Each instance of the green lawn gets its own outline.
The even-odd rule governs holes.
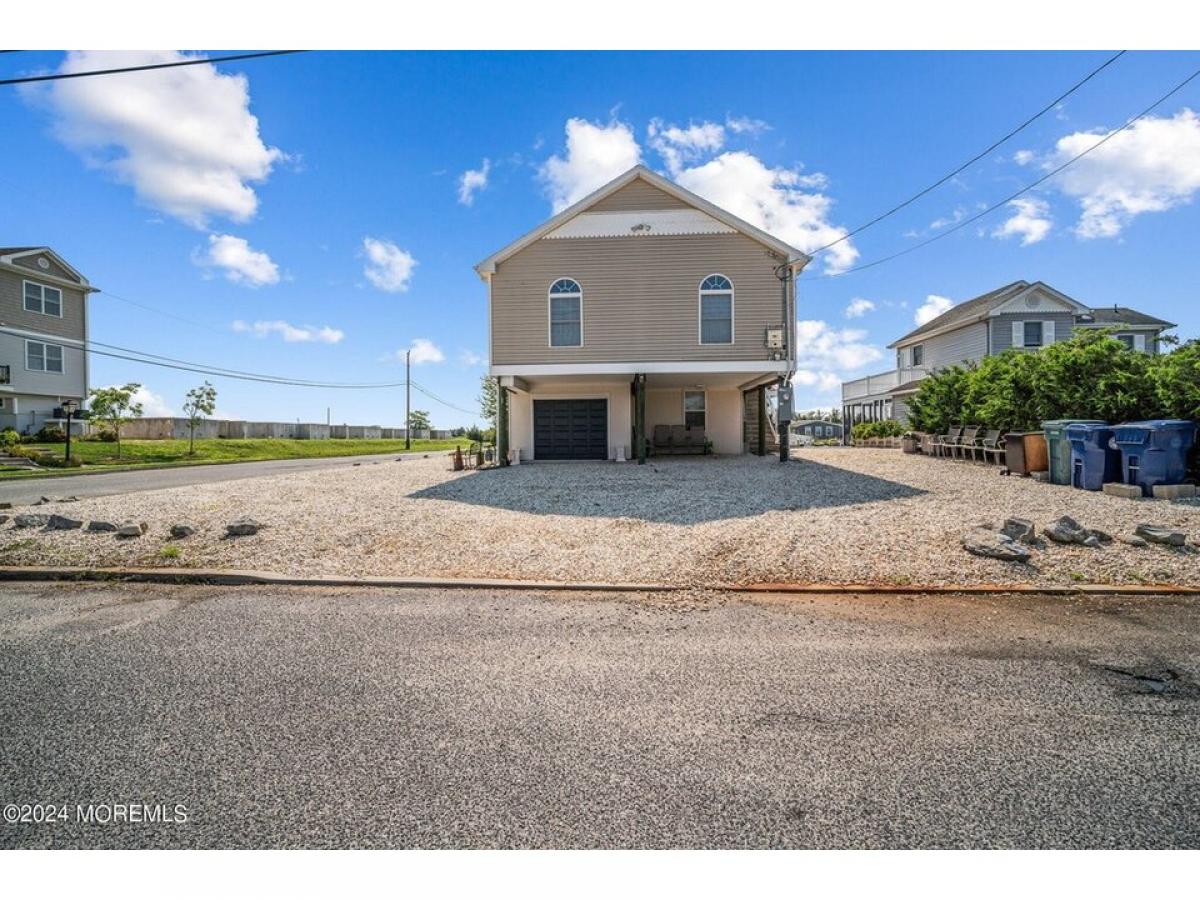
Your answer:
[[[76,474],[80,472],[300,458],[311,458],[406,452],[404,440],[354,439],[299,440],[298,439],[196,439],[194,456],[188,456],[188,440],[123,440],[121,459],[116,457],[116,443],[72,440],[71,451],[83,461],[83,468],[28,470],[0,470],[0,479]],[[465,437],[447,440],[413,440],[409,452],[421,453],[448,452],[459,446],[468,447],[470,442]],[[62,443],[29,445],[61,456],[65,450]]]

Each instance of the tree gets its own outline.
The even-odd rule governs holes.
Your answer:
[[[1170,417],[1195,420],[1200,420],[1200,340],[1190,340],[1172,351],[1154,358],[1150,373],[1158,401],[1164,412]]]
[[[120,432],[121,426],[133,418],[141,416],[143,408],[141,402],[135,402],[134,396],[142,387],[137,383],[129,383],[123,386],[115,386],[94,389],[89,392],[89,404],[93,418],[98,419],[110,427],[116,437],[117,451],[117,459],[121,458],[121,449]]]
[[[183,410],[189,425],[189,455],[194,455],[194,435],[197,424],[205,418],[214,414],[217,391],[207,380],[204,384],[188,391],[186,395]]]
[[[1152,356],[1132,350],[1104,330],[1080,330],[1069,340],[1053,344],[1040,351],[1034,384],[1039,417],[1043,420],[1068,418],[1097,419],[1113,423],[1153,418],[1160,414],[1160,404],[1150,377]]]
[[[430,414],[426,411],[416,410],[412,410],[409,417],[410,421],[410,427],[414,431],[431,430]]]
[[[482,415],[486,421],[494,423],[497,415],[497,406],[498,390],[495,378],[485,375],[481,377],[480,392],[478,399]]]
[[[937,372],[922,381],[919,389],[909,404],[908,417],[914,430],[934,434],[946,434],[951,426],[962,424],[963,403],[969,369],[959,366],[951,366]]]

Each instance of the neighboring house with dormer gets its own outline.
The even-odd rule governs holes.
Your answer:
[[[88,391],[87,356],[83,349],[87,338],[87,298],[94,289],[87,279],[51,248],[43,247],[0,247],[0,428],[14,428],[23,433],[35,432],[48,422],[61,422],[61,403],[69,399],[82,403]]]
[[[480,263],[475,269],[489,287],[489,374],[497,378],[500,391],[498,443],[530,460],[635,458],[640,446],[652,452],[710,442],[715,453],[765,452],[769,443],[767,389],[789,379],[794,370],[795,276],[809,260],[807,255],[642,166],[638,165]]]
[[[896,368],[842,384],[843,420],[851,423],[889,419],[907,421],[907,404],[930,372],[943,367],[973,362],[1013,348],[1035,350],[1070,338],[1077,329],[1114,328],[1114,335],[1135,352],[1158,353],[1160,334],[1176,325],[1124,306],[1090,308],[1043,282],[1017,281],[955,306],[889,345],[896,353]]]

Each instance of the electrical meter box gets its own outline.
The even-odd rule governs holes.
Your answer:
[[[767,328],[765,341],[767,349],[775,350],[779,350],[783,349],[783,329],[779,328]]]
[[[777,404],[778,418],[780,422],[789,422],[793,417],[793,388],[787,385],[778,387],[777,396]]]

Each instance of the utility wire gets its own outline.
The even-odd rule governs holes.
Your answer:
[[[429,398],[445,406],[468,415],[475,416],[478,411],[468,410],[449,402],[435,395],[425,388],[415,382],[411,382],[412,387]]]
[[[172,68],[177,67],[255,59],[308,52],[303,50],[282,50],[189,59],[180,61],[77,72],[57,73],[48,75],[30,76],[0,80],[0,86],[109,75]]]
[[[146,304],[126,298],[106,290],[101,290],[97,292],[100,296],[112,298],[135,307],[161,315],[217,334],[226,335],[225,331],[189,318]]]
[[[1194,80],[1200,76],[1199,68],[1145,109],[1083,151],[1072,157],[1043,176],[974,215],[928,239],[887,256],[845,270],[841,272],[810,276],[801,276],[797,281],[808,281],[835,278],[874,267],[908,254],[944,238],[986,216],[1047,181],[1128,129]]]
[[[849,231],[840,237],[812,251],[809,255],[814,256],[843,242],[893,215],[947,182],[986,156],[1053,109],[1124,55],[1128,51],[1122,50],[1111,57],[1045,106],[995,142],[941,178],[890,209]]]

